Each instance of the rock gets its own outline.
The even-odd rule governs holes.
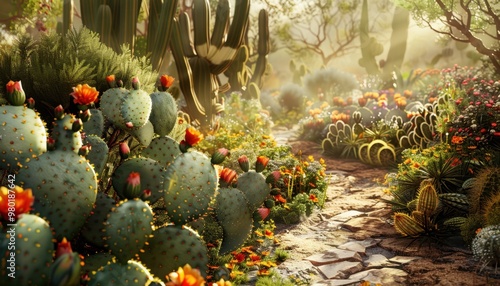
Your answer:
[[[334,278],[342,278],[347,277],[352,274],[362,270],[363,266],[361,262],[341,261],[343,262],[329,264],[318,266],[319,269],[322,274],[329,279]]]
[[[358,240],[363,240],[370,237],[374,237],[387,236],[388,234],[392,234],[396,235],[396,232],[393,227],[380,218],[370,217],[359,217],[357,218],[353,218],[341,226],[355,233],[351,237]]]
[[[365,265],[367,269],[377,268],[390,267],[397,267],[400,265],[395,263],[391,263],[384,255],[380,254],[372,254],[368,259],[364,261],[364,265]]]
[[[390,268],[383,268],[381,269],[372,269],[364,271],[354,274],[349,277],[349,280],[365,281],[369,281],[372,283],[380,283],[385,286],[400,286],[405,285],[406,280],[406,276],[409,274],[400,269]]]
[[[362,260],[361,256],[357,252],[351,251],[334,248],[323,254],[315,254],[310,256],[305,259],[311,262],[315,266],[333,263],[336,262],[345,261],[349,260],[350,261],[356,261],[361,262]]]
[[[413,261],[421,258],[422,257],[418,257],[400,256],[397,256],[390,258],[389,261],[395,263],[402,265],[408,264],[409,263]]]
[[[342,222],[346,222],[352,218],[358,217],[362,215],[364,215],[364,213],[356,210],[351,210],[337,215],[331,218],[333,220]]]
[[[356,252],[361,254],[365,254],[366,248],[365,246],[359,243],[354,241],[350,241],[338,246],[339,249],[348,250]]]

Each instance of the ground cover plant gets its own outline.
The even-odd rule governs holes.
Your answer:
[[[323,7],[341,18],[334,18],[318,9],[321,0],[302,5],[304,14],[293,1],[279,1],[281,8],[263,0],[272,13],[260,7],[253,16],[249,0],[237,1],[232,9],[228,0],[160,1],[82,1],[76,10],[73,1],[30,1],[4,6],[15,11],[0,12],[0,51],[0,236],[1,284],[10,285],[13,275],[19,285],[106,285],[115,283],[149,285],[307,285],[309,281],[282,277],[273,269],[289,257],[274,233],[278,224],[297,224],[325,205],[328,185],[325,162],[321,157],[305,156],[273,138],[273,131],[296,130],[298,139],[312,141],[322,148],[324,157],[362,162],[388,171],[385,182],[394,228],[404,238],[469,248],[482,268],[500,263],[500,111],[500,87],[498,55],[475,36],[495,26],[498,12],[488,1],[460,2],[465,15],[471,15],[471,9],[481,15],[467,23],[453,12],[455,3],[407,1],[394,8],[387,0],[376,4],[379,12],[395,11],[392,17],[376,17],[369,11],[370,1],[332,1]],[[476,53],[457,43],[456,53],[473,60],[474,66],[447,65],[450,67],[417,69],[414,61],[404,65],[410,13],[433,27],[439,19],[446,29],[436,31],[472,45]],[[289,64],[290,80],[272,89],[265,85],[276,73],[267,56],[278,48],[296,52],[305,49],[322,56],[323,67],[295,57]],[[355,61],[367,74],[357,74],[333,67],[334,57],[357,49],[362,55]],[[393,20],[388,54],[377,28],[391,25],[383,19]],[[429,67],[450,57],[455,50],[446,47],[425,66]],[[318,47],[295,28],[308,27],[317,34]],[[337,37],[322,37],[322,29],[313,29],[314,24],[336,33]],[[279,43],[270,38],[270,22],[281,39]],[[289,24],[312,16],[320,22]],[[325,39],[334,53],[325,57]],[[350,32],[343,37],[339,31],[344,23]],[[83,28],[75,26],[73,16],[80,18]],[[479,62],[482,53],[491,61]],[[498,40],[493,32],[484,36]]]

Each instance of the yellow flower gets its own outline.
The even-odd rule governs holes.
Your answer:
[[[314,162],[314,158],[311,154],[310,156],[309,154],[308,159],[310,162]]]
[[[225,281],[222,277],[220,280],[212,284],[212,286],[232,286],[232,283],[229,281]]]
[[[190,265],[186,264],[183,268],[179,267],[179,269],[175,272],[170,273],[169,275],[170,282],[166,283],[166,286],[201,286],[205,285],[205,280],[201,275],[199,269],[192,269]]]

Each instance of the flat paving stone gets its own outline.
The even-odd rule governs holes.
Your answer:
[[[422,257],[418,257],[402,256],[395,256],[391,258],[390,257],[389,261],[395,263],[402,265],[404,265],[410,263],[410,262],[421,258]]]
[[[356,252],[361,254],[365,254],[366,248],[366,247],[358,242],[352,241],[350,241],[338,246],[337,248],[345,250],[348,250]]]
[[[335,279],[331,280],[325,280],[319,281],[311,285],[314,286],[346,286],[357,285],[359,284],[357,280],[343,279]]]
[[[399,264],[393,263],[388,260],[388,258],[381,254],[374,254],[368,257],[368,259],[364,261],[364,265],[365,265],[367,269],[377,268],[390,267],[397,267],[401,265]]]
[[[335,278],[343,278],[357,272],[361,271],[364,268],[361,262],[342,261],[342,262],[323,265],[318,267],[321,273],[326,277],[330,279]]]
[[[353,218],[358,217],[365,214],[366,213],[355,210],[351,210],[337,215],[331,218],[333,220],[342,222],[346,222]]]
[[[337,262],[344,261],[348,260],[361,262],[362,260],[361,256],[357,252],[335,248],[321,254],[314,254],[304,259],[310,261],[313,265],[317,266]]]
[[[356,273],[347,278],[351,280],[364,281],[369,281],[372,283],[380,283],[385,286],[396,286],[405,285],[406,277],[409,274],[400,269],[390,268],[384,268],[380,269],[372,269]]]

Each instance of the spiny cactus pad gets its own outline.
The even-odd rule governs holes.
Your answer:
[[[79,150],[82,145],[81,133],[72,131],[72,126],[76,119],[74,115],[70,114],[65,114],[63,118],[58,120],[54,121],[53,125],[53,129],[51,135],[55,142],[55,148],[64,151],[68,150],[72,151],[77,154]]]
[[[7,268],[10,264],[7,260],[10,256],[10,251],[7,250],[7,244],[4,253],[2,250],[2,256],[1,260],[2,268],[0,271],[0,285],[13,285],[13,280],[15,285],[48,285],[49,273],[49,267],[52,262],[54,250],[52,232],[47,222],[38,216],[30,214],[23,214],[17,222],[15,229],[15,261],[14,265],[15,269],[15,280],[8,277],[6,272]],[[6,242],[10,240],[10,234],[2,233]]]
[[[93,166],[95,172],[99,175],[101,174],[107,162],[109,149],[105,141],[101,138],[94,135],[87,135],[83,141],[85,145],[90,145],[91,149],[89,153],[86,157]]]
[[[154,128],[151,122],[147,121],[143,126],[139,128],[127,129],[127,132],[133,136],[141,145],[147,147],[151,142],[154,136]]]
[[[147,148],[143,149],[141,155],[145,157],[150,158],[158,162],[166,168],[170,163],[174,161],[175,157],[176,157],[182,153],[179,148],[179,143],[171,137],[166,136],[164,137],[158,137],[153,139]]]
[[[96,199],[97,187],[97,181],[95,173],[93,169],[86,159],[70,151],[55,150],[43,154],[33,159],[24,166],[19,172],[16,179],[24,188],[31,188],[35,199],[33,207],[33,212],[48,220],[50,225],[54,229],[56,239],[61,240],[64,236],[69,240],[78,232],[91,212]]]
[[[82,228],[81,234],[89,242],[98,246],[104,247],[105,243],[104,238],[104,233],[105,223],[108,217],[108,215],[116,205],[114,199],[103,193],[99,192],[97,195],[94,208]]]
[[[182,225],[197,218],[207,212],[210,202],[214,198],[217,182],[217,174],[208,157],[201,153],[196,151],[190,151],[177,156],[175,159],[168,167],[165,174],[165,201],[167,213],[175,225]]]
[[[216,210],[217,219],[222,227],[224,235],[220,249],[220,254],[225,254],[238,248],[245,242],[251,233],[253,222],[253,215],[249,208],[248,201],[244,193],[238,189],[234,188],[222,188],[218,190],[218,194],[216,198]]]
[[[150,118],[151,123],[153,124],[155,133],[161,136],[165,136],[169,134],[175,126],[177,118],[177,106],[175,101],[171,94],[167,92],[155,92],[150,95],[152,102],[152,108]]]
[[[258,173],[253,170],[249,170],[249,171],[242,174],[238,177],[238,181],[237,188],[243,192],[248,200],[249,206],[252,212],[262,205],[264,201],[269,194],[271,189],[269,184],[266,181],[264,176],[260,173]]]
[[[102,268],[93,276],[91,278],[88,284],[90,286],[103,286],[112,285],[121,286],[136,285],[134,286],[143,285],[148,285],[153,279],[152,275],[149,272],[143,265],[138,262],[130,261],[125,264],[115,263],[111,263],[107,265]]]
[[[194,268],[198,268],[202,276],[206,277],[208,258],[207,249],[204,242],[196,232],[185,226],[168,225],[155,230],[152,237],[144,247],[144,251],[139,254],[141,260],[150,270],[152,274],[158,277],[164,277],[170,273],[187,264]]]
[[[126,183],[127,178],[131,172],[138,172],[140,175],[141,186],[143,190],[148,189],[151,191],[151,196],[147,199],[152,203],[156,202],[160,197],[164,196],[164,170],[160,164],[154,160],[146,158],[130,158],[125,161],[113,172],[112,180],[113,188],[122,199],[125,199]]]
[[[86,122],[83,123],[83,129],[85,133],[88,137],[90,135],[94,135],[100,138],[103,134],[104,130],[104,117],[101,110],[95,109],[89,109],[91,114],[91,115],[90,119]]]
[[[126,264],[128,260],[133,258],[141,249],[153,231],[152,227],[153,215],[151,209],[146,203],[138,199],[121,202],[110,214],[105,224],[105,234],[106,247],[110,249],[112,254],[114,254],[119,263]]]
[[[0,106],[0,169],[9,169],[13,170],[18,168],[18,164],[23,164],[34,155],[38,155],[46,151],[47,146],[46,142],[47,136],[44,124],[36,112],[24,106]]]

